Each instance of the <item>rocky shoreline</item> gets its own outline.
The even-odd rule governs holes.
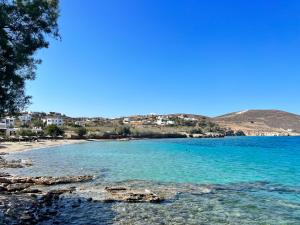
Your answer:
[[[56,188],[46,191],[39,189],[38,186],[54,186],[60,184],[67,184],[90,181],[94,177],[85,175],[83,176],[55,177],[25,177],[15,176],[2,172],[0,175],[0,224],[36,224],[55,216],[60,210],[54,205],[63,193],[72,193],[77,187],[63,188]],[[15,162],[12,167],[15,168]]]
[[[78,187],[74,186],[77,183],[88,182],[93,180],[93,176],[89,175],[73,176],[64,176],[60,177],[44,176],[35,177],[29,176],[17,176],[9,174],[5,172],[0,172],[0,224],[43,224],[50,221],[50,224],[61,224],[61,221],[55,220],[56,215],[60,214],[64,209],[64,204],[59,204],[65,195],[75,193]],[[104,190],[107,196],[102,202],[104,204],[108,204],[114,202],[145,202],[158,203],[164,200],[163,199],[151,191],[139,189],[141,190],[117,186],[107,186]],[[32,166],[32,162],[27,160],[7,160],[4,158],[7,153],[0,153],[0,168],[22,168]],[[81,198],[72,196],[71,208],[79,207],[81,203],[85,202],[87,205],[94,200],[91,198]]]

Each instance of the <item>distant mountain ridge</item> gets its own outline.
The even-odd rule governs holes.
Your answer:
[[[194,118],[207,120],[217,124],[222,128],[225,128],[229,130],[233,130],[235,132],[242,131],[245,135],[254,136],[277,136],[300,135],[300,115],[295,114],[279,110],[275,110],[245,110],[237,112],[234,112],[219,116],[215,117],[209,117],[202,115],[191,114],[183,113],[177,113],[161,115],[162,116],[172,116],[170,117],[178,116]],[[144,115],[139,117],[145,117]]]
[[[282,135],[288,134],[295,135],[300,134],[300,115],[295,114],[279,110],[245,110],[243,111],[226,114],[211,119],[217,123],[221,126],[229,127],[234,130],[240,130],[244,131],[248,135],[270,135],[275,134]]]

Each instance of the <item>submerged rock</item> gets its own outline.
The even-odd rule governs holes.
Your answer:
[[[32,164],[33,164],[31,160],[7,160],[1,156],[2,155],[4,154],[0,154],[0,164],[0,168],[22,168],[30,166],[32,166]]]
[[[128,189],[124,187],[106,187],[105,189],[109,194],[110,195],[108,199],[105,200],[108,202],[115,201],[134,202],[155,202],[157,203],[162,201],[163,199],[156,194],[148,190],[136,190]]]

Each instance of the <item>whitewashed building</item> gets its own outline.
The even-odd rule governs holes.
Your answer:
[[[0,122],[0,128],[1,130],[5,130],[7,127],[6,126],[6,122],[3,118]]]
[[[79,120],[81,121],[75,121],[75,125],[84,127],[85,125],[85,121]]]
[[[63,119],[58,117],[49,117],[45,119],[43,119],[44,124],[45,122],[47,126],[49,125],[53,125],[62,126],[64,123]]]
[[[160,126],[169,125],[173,125],[176,123],[173,121],[168,119],[168,117],[159,116],[158,118],[157,116],[157,121],[155,123]]]
[[[131,119],[129,118],[124,118],[123,120],[123,124],[129,124],[131,121]]]
[[[13,128],[15,125],[15,118],[11,117],[6,117],[6,118],[1,120],[1,123],[4,124],[5,124],[5,128]]]
[[[28,114],[23,114],[25,115],[22,115],[18,117],[20,121],[23,125],[26,124],[30,123],[32,119],[32,116]]]
[[[15,118],[11,117],[7,117],[3,119],[0,119],[0,131],[6,135],[10,136],[9,135],[14,131],[15,122]]]

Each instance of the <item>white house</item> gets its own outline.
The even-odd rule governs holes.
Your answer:
[[[81,121],[75,121],[75,125],[81,126],[84,127],[85,125],[85,121],[79,120]]]
[[[175,122],[170,120],[169,120],[165,122],[167,123],[165,124],[170,125],[175,125]]]
[[[6,128],[6,121],[7,120],[3,119],[1,120],[0,121],[0,129],[2,130],[6,130],[7,126]]]
[[[123,124],[129,124],[131,121],[131,119],[129,118],[124,118],[123,120]]]
[[[10,135],[11,131],[14,131],[15,121],[16,120],[12,117],[7,117],[5,118],[0,120],[0,131],[7,135]]]
[[[197,121],[197,119],[192,117],[187,117],[183,118],[185,121]]]
[[[44,130],[40,127],[34,127],[30,130],[32,130],[32,132],[38,133],[43,131]]]
[[[22,124],[24,125],[25,124],[29,124],[27,123],[31,122],[32,118],[32,116],[28,114],[23,114],[25,115],[22,115],[18,117]]]
[[[58,117],[48,117],[48,118],[41,120],[45,123],[47,124],[45,125],[53,125],[62,126],[64,123],[63,119]]]
[[[168,119],[168,117],[164,117],[160,116],[158,118],[157,116],[157,121],[155,122],[156,124],[161,126],[166,125],[174,125],[175,123],[175,122]]]
[[[6,117],[6,118],[2,120],[2,121],[6,123],[6,128],[13,128],[15,125],[15,118],[11,117]]]

